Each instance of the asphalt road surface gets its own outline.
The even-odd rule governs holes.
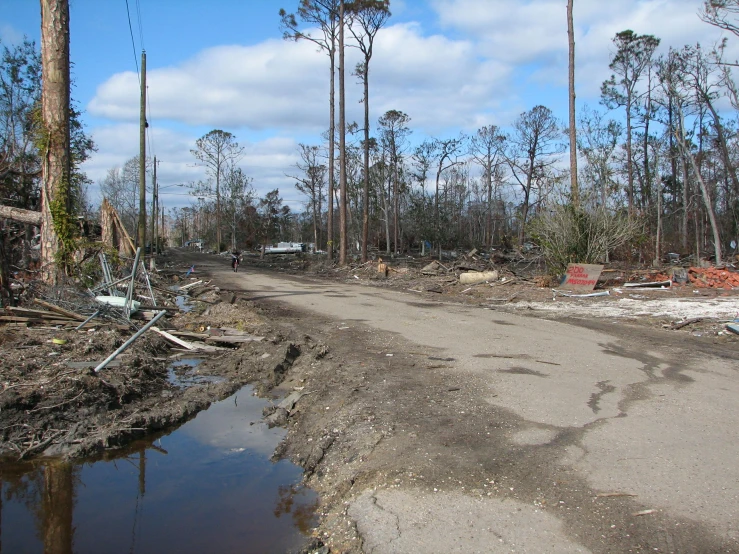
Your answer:
[[[404,342],[433,353],[437,359],[455,361],[447,371],[475,383],[477,400],[508,414],[507,444],[518,452],[519,467],[530,463],[531,477],[519,477],[516,486],[526,487],[526,479],[547,486],[549,478],[582,488],[581,494],[563,495],[563,501],[538,502],[534,486],[518,497],[513,486],[506,494],[474,495],[448,487],[435,493],[411,488],[368,490],[353,496],[347,512],[361,535],[365,552],[587,552],[592,551],[739,552],[739,356],[723,350],[720,356],[678,342],[666,331],[621,333],[616,323],[600,322],[594,328],[425,299],[419,295],[364,286],[309,281],[256,272],[246,267],[227,279],[246,289],[251,300],[275,302],[339,322],[337,329],[359,326],[402,338]],[[489,486],[500,492],[501,481]]]

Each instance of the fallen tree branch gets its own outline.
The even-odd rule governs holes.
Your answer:
[[[14,207],[0,205],[0,219],[7,219],[21,223],[29,224],[37,226],[41,226],[42,217],[41,212],[32,211]]]

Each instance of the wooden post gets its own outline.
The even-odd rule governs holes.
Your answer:
[[[146,120],[146,54],[142,50],[141,61],[141,84],[140,115],[140,142],[139,165],[139,213],[136,246],[145,248],[146,236],[146,202],[145,177],[146,151],[145,136],[147,123]]]

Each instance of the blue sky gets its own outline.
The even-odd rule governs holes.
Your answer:
[[[162,187],[200,179],[204,176],[189,151],[198,137],[215,128],[231,131],[247,150],[242,165],[260,196],[275,187],[293,208],[300,210],[301,197],[285,174],[295,172],[298,142],[319,144],[321,131],[328,127],[328,58],[311,44],[284,42],[279,29],[278,9],[295,11],[299,0],[128,0],[136,54],[132,45],[125,0],[71,0],[71,53],[75,82],[74,97],[85,111],[84,120],[99,149],[84,168],[96,183],[111,169],[138,153],[138,87],[136,64],[143,44],[147,52],[150,134],[153,152],[162,162],[157,173]],[[376,52],[370,66],[370,105],[372,122],[389,109],[400,109],[410,116],[414,142],[430,136],[453,136],[493,123],[505,128],[522,112],[542,103],[563,120],[567,117],[565,0],[391,0],[392,17],[376,39]],[[697,18],[703,0],[575,0],[578,105],[597,106],[601,82],[607,78],[612,36],[625,29],[662,38],[661,51],[698,42],[709,47],[723,35]],[[17,43],[25,35],[39,43],[40,9],[37,0],[0,0],[0,37],[5,44]],[[347,74],[349,120],[361,118],[360,86]],[[169,196],[165,201],[173,205],[189,201],[186,197]],[[347,67],[355,67],[356,51],[349,49]]]

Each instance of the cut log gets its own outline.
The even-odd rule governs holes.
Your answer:
[[[460,284],[472,284],[479,283],[487,281],[495,281],[498,279],[499,275],[498,271],[490,271],[488,272],[476,272],[464,273],[460,274],[459,279]]]

